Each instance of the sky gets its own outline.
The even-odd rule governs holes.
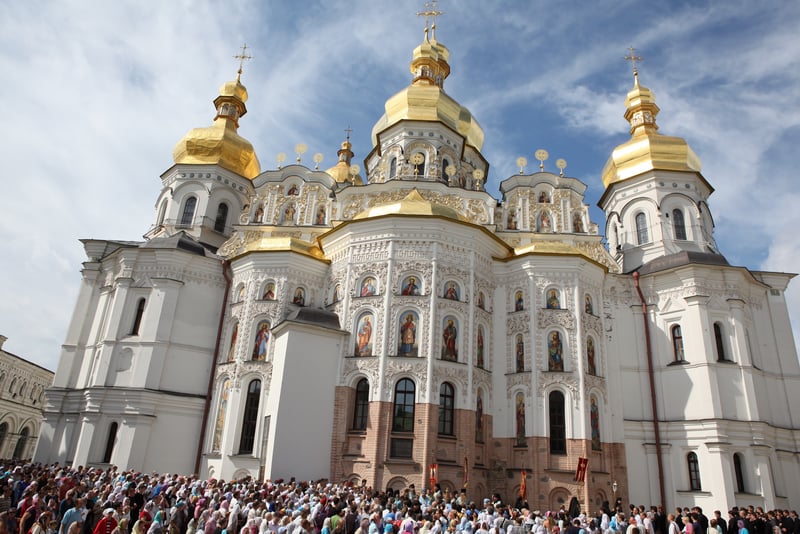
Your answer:
[[[173,164],[172,148],[191,128],[211,125],[218,88],[236,75],[241,44],[246,43],[253,58],[245,63],[242,78],[250,98],[238,132],[253,143],[263,169],[275,168],[279,151],[291,155],[297,143],[307,144],[306,165],[316,151],[324,154],[323,168],[333,165],[347,126],[359,164],[371,149],[370,133],[389,97],[409,84],[411,53],[423,38],[422,0],[308,0],[304,2],[269,0],[174,0],[167,2],[84,0],[0,2],[0,98],[6,109],[0,134],[0,167],[3,172],[0,200],[0,334],[8,336],[4,349],[55,371],[81,282],[82,238],[140,240],[154,221],[161,174]],[[451,74],[445,83],[447,93],[471,110],[485,131],[484,155],[490,163],[487,190],[497,196],[499,182],[517,172],[516,158],[526,156],[532,173],[537,148],[551,153],[545,169],[556,173],[555,159],[567,160],[566,174],[585,182],[592,218],[603,229],[606,221],[596,204],[602,192],[601,169],[614,147],[628,139],[623,100],[632,83],[631,65],[623,59],[632,45],[643,59],[639,64],[640,82],[654,91],[661,112],[657,119],[661,133],[684,137],[703,161],[703,174],[716,190],[710,199],[718,247],[731,263],[757,270],[800,272],[800,189],[796,186],[800,137],[800,2],[595,0],[578,2],[440,0],[436,37],[450,49]],[[800,279],[786,292],[796,334],[800,328]]]

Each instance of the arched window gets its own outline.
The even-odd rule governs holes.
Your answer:
[[[105,463],[110,463],[116,439],[118,428],[118,422],[114,422],[110,425],[105,449],[102,462]]]
[[[160,205],[156,224],[159,225],[159,226],[163,224],[165,218],[167,205],[167,199],[164,199]]]
[[[142,320],[146,302],[146,298],[140,298],[137,303],[137,307],[135,317],[131,328],[130,335],[138,335]]]
[[[672,344],[673,344],[674,361],[683,361],[685,360],[681,326],[679,325],[675,325],[671,327]]]
[[[675,240],[686,240],[687,238],[683,212],[679,209],[675,209],[672,211],[674,234]]]
[[[412,432],[414,428],[415,394],[415,385],[413,381],[407,378],[399,380],[395,388],[394,405],[392,428],[392,432]]]
[[[218,232],[223,233],[225,229],[227,221],[228,213],[229,209],[227,204],[223,202],[219,204],[215,221],[214,226],[214,230]]]
[[[441,175],[442,181],[446,182],[448,181],[448,177],[446,173],[447,168],[451,165],[450,161],[446,158],[443,158],[441,170]]]
[[[439,399],[438,430],[438,434],[450,436],[454,435],[454,402],[455,398],[454,387],[449,383],[445,382],[441,384]]]
[[[365,431],[367,428],[368,413],[369,405],[369,384],[367,379],[363,378],[358,382],[356,387],[352,429],[356,431]]]
[[[713,326],[717,359],[719,361],[727,361],[725,350],[723,335],[723,330],[721,325],[719,322],[715,322]]]
[[[637,244],[640,245],[648,243],[649,239],[646,215],[642,211],[636,215],[635,220],[636,231],[637,237]]]
[[[191,196],[187,198],[185,202],[184,207],[179,224],[182,226],[188,226],[192,224],[197,201],[196,197]]]
[[[736,491],[739,493],[745,493],[745,488],[743,472],[742,463],[742,455],[739,453],[735,453],[733,456],[733,462],[735,474],[736,482]]]
[[[0,454],[3,454],[3,447],[5,440],[6,437],[8,433],[8,423],[4,422],[0,425]]]
[[[249,385],[245,403],[241,433],[239,450],[239,454],[251,454],[253,450],[256,426],[259,407],[261,384],[261,380],[252,380]]]
[[[24,456],[29,434],[29,428],[25,427],[19,434],[19,438],[15,447],[12,457],[13,460],[26,459],[22,457]]]
[[[701,484],[698,459],[696,453],[692,452],[687,454],[687,464],[689,475],[690,491],[701,491]]]
[[[552,391],[549,396],[549,416],[550,438],[550,454],[566,454],[566,429],[564,407],[565,409],[565,401],[563,393],[559,391]]]
[[[389,177],[390,179],[396,177],[397,173],[397,159],[396,157],[391,159],[389,167]]]

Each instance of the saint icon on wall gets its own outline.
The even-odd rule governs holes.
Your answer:
[[[363,297],[374,296],[376,293],[376,280],[373,276],[368,276],[363,279],[361,286],[360,296]]]
[[[523,294],[522,291],[518,291],[515,293],[515,297],[514,302],[515,302],[514,307],[515,311],[522,311],[524,308]]]
[[[587,294],[585,294],[585,313],[592,315],[593,315],[593,303],[591,295]]]
[[[417,356],[418,350],[416,339],[416,333],[418,317],[415,312],[404,312],[400,322],[398,355],[403,356]]]
[[[593,375],[597,375],[597,372],[595,358],[595,347],[593,338],[589,337],[587,340],[586,353],[587,351],[587,370],[588,374]]]
[[[485,309],[485,299],[484,295],[482,291],[479,291],[478,295],[477,304],[478,308],[483,309],[481,310]]]
[[[458,357],[457,338],[457,331],[456,320],[451,317],[446,317],[443,322],[442,345],[441,356],[443,360],[457,361]]]
[[[297,287],[295,291],[293,298],[292,303],[299,306],[305,306],[305,292],[303,288]]]
[[[372,340],[371,336],[372,332],[372,318],[371,314],[365,314],[360,319],[358,323],[357,330],[355,353],[356,356],[372,356]]]
[[[420,289],[417,280],[416,276],[410,276],[405,279],[401,285],[401,295],[420,296]]]
[[[275,300],[275,284],[269,281],[265,287],[264,292],[262,296],[262,300],[266,300],[270,301]]]
[[[476,343],[476,366],[480,368],[484,368],[484,333],[483,326],[479,325],[478,327]]]
[[[459,300],[459,292],[457,284],[452,281],[446,283],[443,296],[445,299],[454,300]]]
[[[590,406],[590,418],[591,434],[592,450],[601,450],[601,444],[599,422],[599,411],[595,397],[591,397]]]
[[[524,372],[525,368],[524,360],[525,361],[524,343],[522,334],[518,334],[516,337],[515,350],[515,362],[516,372]]]
[[[520,447],[526,446],[526,441],[525,434],[526,436],[525,423],[525,407],[524,396],[522,392],[517,392],[515,399],[516,436],[515,446]]]
[[[546,303],[546,309],[561,309],[560,303],[559,292],[555,289],[550,289],[547,294]]]
[[[563,357],[563,347],[559,332],[557,331],[552,331],[548,336],[548,371],[556,371],[563,372],[564,368]]]
[[[261,321],[258,325],[253,348],[252,359],[256,361],[265,361],[267,353],[267,346],[270,336],[270,323],[267,321]]]
[[[227,362],[231,362],[234,360],[238,335],[238,322],[234,324],[232,332],[231,337],[227,359]]]

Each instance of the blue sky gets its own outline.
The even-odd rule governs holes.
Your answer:
[[[239,132],[254,144],[263,169],[274,168],[279,151],[291,154],[296,143],[308,144],[308,154],[324,153],[323,168],[332,165],[348,124],[357,161],[371,150],[370,134],[387,98],[408,84],[411,52],[422,40],[424,23],[415,13],[423,8],[420,1],[322,0],[308,2],[181,0],[157,2],[70,0],[51,2],[33,0],[0,4],[0,95],[5,111],[0,136],[3,175],[0,228],[3,250],[0,266],[0,333],[8,337],[5,349],[54,370],[80,285],[80,264],[85,258],[78,238],[140,239],[153,220],[161,173],[172,165],[172,147],[190,128],[210,125],[218,86],[236,76],[238,47],[246,41],[253,56],[241,77],[251,96]],[[717,189],[709,202],[715,219],[717,243],[730,262],[756,269],[795,272],[799,271],[800,188],[796,187],[800,132],[800,2],[654,2],[617,0],[584,2],[441,0],[437,36],[450,49],[452,73],[444,89],[472,111],[485,130],[484,155],[491,164],[487,189],[496,195],[499,181],[516,172],[516,158],[526,156],[533,171],[535,149],[549,150],[548,170],[555,171],[555,158],[567,159],[566,173],[585,182],[593,220],[604,228],[604,217],[595,205],[603,191],[599,173],[612,149],[628,137],[623,113],[625,95],[632,85],[631,65],[621,59],[632,45],[643,58],[639,79],[656,93],[661,133],[685,137],[703,161],[703,175]],[[796,330],[800,327],[800,290],[796,286],[787,293]]]

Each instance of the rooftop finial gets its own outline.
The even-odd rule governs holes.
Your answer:
[[[245,42],[242,47],[242,52],[232,57],[239,60],[239,68],[237,72],[237,82],[239,82],[243,71],[243,67],[244,61],[253,59],[251,55],[246,54],[246,49],[247,51],[248,47]]]
[[[437,10],[437,0],[432,0],[432,10],[430,14],[433,18],[433,22],[431,28],[431,33],[434,40],[436,39],[436,28],[437,16],[445,14],[444,12]]]
[[[417,16],[424,16],[425,20],[424,41],[428,41],[429,25],[429,18],[431,14],[430,7],[430,3],[426,2],[424,11],[417,12]]]
[[[348,126],[344,131],[346,132],[346,141],[349,142],[350,138],[350,134],[353,130],[351,129],[349,125]]]
[[[636,64],[637,61],[642,61],[644,57],[638,56],[634,53],[637,51],[633,47],[629,47],[630,55],[624,56],[623,60],[627,60],[632,62],[634,78],[635,85],[638,85],[638,70]]]

